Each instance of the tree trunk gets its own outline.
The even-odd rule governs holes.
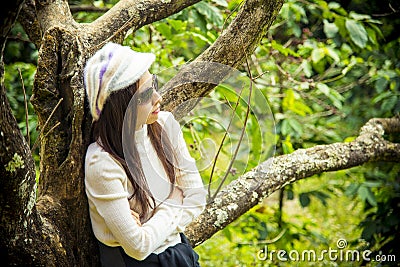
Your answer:
[[[7,99],[3,80],[4,72],[3,53],[7,36],[13,25],[21,7],[23,1],[15,1],[2,8],[1,22],[2,28],[1,39],[0,82],[0,174],[0,257],[5,265],[17,265],[21,266],[40,265],[44,262],[56,262],[55,253],[48,253],[51,251],[56,251],[57,247],[54,240],[56,236],[49,236],[50,229],[45,227],[46,223],[38,214],[38,207],[36,204],[36,186],[34,161],[29,147],[19,128]]]
[[[39,266],[98,266],[97,248],[90,226],[87,201],[84,190],[84,156],[88,145],[91,119],[88,111],[83,84],[83,68],[87,58],[108,41],[120,42],[129,28],[135,30],[145,25],[169,16],[199,1],[184,1],[132,0],[120,1],[104,15],[92,23],[79,25],[72,19],[67,0],[40,1],[26,0],[19,19],[32,41],[39,50],[39,55],[32,100],[38,119],[39,130],[44,132],[40,140],[40,172],[37,200],[34,204],[35,188],[35,173],[31,154],[8,105],[3,84],[0,94],[2,104],[0,108],[1,186],[0,207],[1,221],[0,230],[2,235],[1,248],[12,265],[19,265],[23,262]],[[371,160],[388,159],[396,155],[397,144],[386,143],[382,138],[373,139],[372,149],[367,142],[358,141],[351,146],[343,144],[319,147],[270,160],[274,170],[267,174],[264,169],[265,163],[243,177],[218,195],[219,200],[209,204],[204,214],[186,230],[194,244],[199,244],[242,214],[261,199],[289,182],[325,171],[350,167]],[[210,61],[222,63],[234,68],[239,66],[252,53],[280,10],[284,0],[249,0],[244,2],[236,18],[211,47],[198,57],[197,62]],[[164,96],[166,109],[170,110],[189,99],[206,95],[213,89],[204,85],[189,85],[179,89],[168,91]],[[349,152],[351,156],[359,156],[363,159],[350,163],[337,160],[338,151]],[[255,181],[257,186],[252,194],[244,196],[251,189],[249,181]],[[372,153],[369,157],[361,156],[366,149]],[[398,119],[393,119],[394,123],[398,123]],[[1,67],[1,78],[4,71]],[[7,19],[16,17],[10,15]]]

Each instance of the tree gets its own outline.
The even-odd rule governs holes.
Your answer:
[[[11,265],[21,265],[28,262],[33,265],[58,266],[85,266],[98,264],[96,245],[91,232],[83,181],[84,177],[83,168],[85,150],[88,145],[91,119],[88,111],[83,87],[82,72],[86,59],[107,41],[121,42],[128,30],[136,30],[143,26],[171,15],[199,1],[121,1],[98,19],[88,24],[78,24],[73,20],[67,0],[50,1],[19,1],[2,16],[3,30],[1,43],[3,51],[7,35],[20,9],[20,14],[18,19],[39,51],[39,56],[32,100],[39,121],[40,137],[40,176],[36,195],[36,185],[33,159],[29,147],[21,133],[9,107],[2,78],[0,115],[1,133],[0,139],[1,209],[1,248]],[[273,158],[240,177],[225,188],[216,198],[220,200],[209,203],[204,213],[188,228],[186,233],[194,245],[198,245],[231,222],[271,193],[289,183],[321,172],[349,168],[370,161],[399,161],[400,145],[386,141],[382,135],[399,132],[400,120],[396,117],[388,119],[375,119],[368,122],[362,129],[358,138],[351,143],[340,143],[300,150],[288,155]],[[263,0],[249,0],[244,2],[235,18],[212,45],[197,58],[195,62],[210,61],[221,63],[235,68],[241,65],[256,48],[281,9],[283,1]],[[170,110],[189,99],[208,95],[213,90],[212,86],[189,84],[168,91],[164,96],[164,108]],[[229,209],[227,203],[237,203],[236,209]],[[253,183],[257,183],[257,188],[248,194]],[[263,170],[266,164],[272,164],[268,172]],[[194,71],[195,63],[187,67]],[[5,75],[2,67],[0,75]]]

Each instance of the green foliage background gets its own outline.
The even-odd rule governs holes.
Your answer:
[[[400,6],[396,1],[354,1],[287,0],[274,24],[252,56],[248,59],[252,76],[256,77],[254,85],[267,100],[275,121],[276,132],[265,135],[260,130],[259,119],[251,113],[246,130],[251,138],[248,148],[239,153],[227,177],[228,182],[272,155],[287,154],[297,149],[338,142],[349,142],[357,136],[359,128],[369,119],[375,117],[392,117],[400,112],[400,37],[398,31],[400,24],[399,14]],[[346,170],[322,174],[297,182],[274,194],[197,248],[202,266],[395,266],[400,260],[400,215],[399,165],[379,162]],[[140,51],[150,51],[156,54],[157,62],[151,67],[154,73],[189,62],[211,45],[234,17],[242,1],[213,0],[203,1],[168,18],[144,27],[126,37],[124,43]],[[19,73],[20,69],[27,98],[31,96],[38,52],[17,23],[8,41],[4,56],[6,64],[5,81],[8,97],[22,132],[27,133],[22,82]],[[325,249],[337,249],[337,241],[342,238],[347,241],[347,250],[372,250],[371,259],[378,255],[395,255],[397,262],[372,262],[336,260],[331,262],[327,256],[324,261],[279,261],[276,257],[263,260],[257,257],[258,252],[268,250],[302,251],[313,249],[318,253]],[[187,125],[183,130],[192,155],[197,158],[201,155],[205,138],[220,144],[225,130],[214,120],[204,117]],[[227,87],[219,86],[209,97],[234,108],[238,99],[245,99],[244,95],[233,94]],[[233,155],[232,149],[222,149],[214,176],[215,182],[210,190],[214,192]],[[30,142],[32,147],[38,136],[33,108],[28,104]],[[102,14],[80,12],[73,15],[80,22],[91,22]],[[69,4],[90,4],[100,7],[111,7],[116,1],[85,1],[73,1]],[[240,134],[240,129],[229,134],[228,145],[224,142],[224,148],[237,146]],[[247,106],[245,101],[239,101],[235,114],[244,119]],[[207,185],[211,172],[211,167],[202,169],[202,176]],[[249,75],[244,64],[239,70],[245,75]],[[221,121],[230,115],[220,113]],[[399,137],[387,137],[398,142]],[[33,155],[38,163],[37,150]],[[219,110],[209,110],[215,115]],[[259,145],[268,142],[267,146]]]

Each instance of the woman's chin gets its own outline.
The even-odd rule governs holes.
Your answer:
[[[147,119],[146,122],[146,124],[152,124],[157,121],[158,117],[158,113],[151,113]]]

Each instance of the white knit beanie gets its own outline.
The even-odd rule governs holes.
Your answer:
[[[143,53],[134,51],[129,47],[120,45],[115,43],[109,42],[94,54],[87,62],[84,71],[84,83],[90,107],[90,110],[94,121],[98,120],[102,110],[103,106],[111,92],[122,89],[136,82],[149,68],[155,59],[155,55],[151,53]]]

